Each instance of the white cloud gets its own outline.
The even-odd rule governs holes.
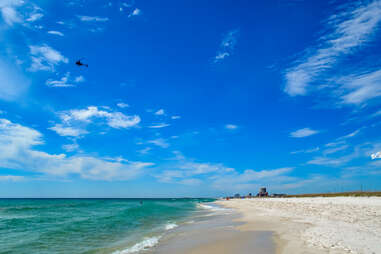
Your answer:
[[[61,32],[57,31],[49,31],[46,33],[59,36],[63,37],[65,35]]]
[[[151,152],[152,148],[151,147],[147,147],[145,148],[137,151],[141,154],[148,154],[150,150]]]
[[[176,120],[176,119],[180,119],[182,117],[180,116],[172,116],[171,119]]]
[[[162,128],[170,126],[170,124],[164,123],[161,123],[157,124],[149,126],[149,128]]]
[[[381,159],[381,151],[371,154],[371,158],[372,160],[377,159]]]
[[[46,85],[50,87],[72,87],[75,85],[68,83],[68,82],[70,75],[70,73],[68,72],[59,80],[54,80],[50,79],[46,81]]]
[[[157,115],[165,115],[165,113],[164,109],[160,109],[153,114]]]
[[[109,181],[116,180],[128,180],[139,176],[144,170],[144,169],[153,165],[153,163],[145,162],[136,162],[118,159],[108,159],[85,155],[78,155],[68,156],[65,154],[51,154],[38,150],[33,149],[38,145],[43,144],[42,134],[35,130],[18,124],[13,123],[5,119],[0,119],[0,155],[0,168],[8,168],[16,170],[20,170],[31,171],[37,173],[41,173],[49,176],[66,177],[73,174],[85,179],[98,180],[105,180]]]
[[[14,25],[16,23],[20,23],[24,22],[22,17],[16,9],[17,7],[22,5],[24,2],[20,0],[3,0],[1,1],[0,2],[0,11],[3,19],[6,24],[10,26]]]
[[[353,159],[353,156],[351,154],[350,156],[334,157],[336,158],[326,157],[317,157],[307,162],[307,164],[321,165],[326,166],[339,166],[344,164],[348,162]]]
[[[303,57],[294,62],[295,66],[288,69],[285,74],[286,85],[285,90],[290,96],[303,95],[307,94],[308,90],[312,83],[318,79],[321,74],[335,66],[341,57],[352,54],[358,50],[362,45],[371,40],[377,26],[381,19],[381,2],[378,0],[365,5],[357,4],[355,9],[349,8],[341,13],[332,15],[328,21],[328,28],[333,32],[320,37],[318,46],[308,49]],[[345,100],[355,102],[359,101],[358,96],[361,98],[365,96],[353,94],[354,98],[350,96]],[[360,94],[365,91],[359,91]]]
[[[223,39],[220,45],[220,49],[219,50],[214,58],[214,61],[215,63],[220,62],[224,59],[232,54],[235,48],[237,41],[237,39],[239,34],[239,30],[237,29],[229,31],[227,34],[225,34]]]
[[[80,83],[85,81],[85,79],[82,75],[77,77],[74,79],[75,84],[76,83]]]
[[[333,148],[327,149],[326,149],[322,152],[324,155],[331,154],[341,151],[345,150],[350,147],[347,145],[341,145],[343,146],[338,146]]]
[[[58,51],[52,48],[47,45],[44,45],[40,46],[30,46],[30,50],[32,62],[31,68],[30,66],[29,70],[32,71],[37,71],[41,70],[48,71],[54,71],[55,66],[61,63],[68,63],[68,59],[65,57]]]
[[[62,146],[63,149],[68,152],[72,152],[77,150],[79,149],[79,145],[75,143],[71,144],[67,144]]]
[[[29,22],[34,22],[40,19],[44,16],[42,13],[32,13],[30,17],[25,20]]]
[[[160,138],[157,139],[148,141],[148,143],[149,143],[153,144],[162,148],[168,148],[169,146],[169,144],[168,144],[166,139]]]
[[[290,133],[290,136],[294,138],[301,138],[306,137],[317,134],[320,131],[313,130],[309,128],[302,128],[304,129],[300,129]]]
[[[109,19],[106,17],[90,16],[77,16],[81,21],[88,22],[107,22]]]
[[[225,128],[230,130],[234,130],[238,128],[238,126],[233,124],[229,124],[225,125]]]
[[[69,81],[70,79],[70,74],[68,71],[60,80],[56,80],[50,79],[46,81],[46,85],[50,87],[72,87],[76,86],[72,83],[77,83],[84,82],[85,80],[83,76],[79,76],[75,78],[72,82]]]
[[[47,129],[49,129],[56,132],[57,134],[61,136],[72,137],[79,137],[88,133],[87,131],[79,128],[69,127],[71,126],[65,126],[61,124],[57,124],[54,126]]]
[[[129,104],[121,102],[116,104],[118,105],[117,106],[121,108],[125,108],[129,107]]]
[[[311,153],[319,151],[321,149],[318,147],[313,148],[304,150],[300,150],[291,152],[291,154],[307,153]]]
[[[105,119],[108,126],[118,129],[123,128],[129,128],[137,126],[141,121],[140,117],[136,115],[130,116],[124,114],[120,112],[110,112],[105,110],[101,110],[94,106],[90,106],[84,109],[77,109],[66,111],[59,112],[59,116],[63,122],[67,125],[77,121],[81,122],[90,123],[94,119]]]
[[[377,97],[381,96],[381,69],[376,71],[360,74],[351,75],[343,77],[337,80],[337,83],[341,85],[336,92],[340,94],[341,102],[339,103],[346,104],[362,104],[368,101]]]
[[[140,9],[136,8],[135,8],[131,14],[130,13],[128,17],[139,16],[143,13],[142,12]]]

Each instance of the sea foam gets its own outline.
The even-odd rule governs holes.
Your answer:
[[[178,225],[174,223],[169,223],[165,225],[165,229],[168,230],[174,229],[174,228],[178,227]]]
[[[138,243],[137,243],[131,247],[120,251],[116,251],[111,254],[124,254],[135,253],[153,247],[158,244],[160,237],[149,237],[151,238],[146,238],[142,241]]]

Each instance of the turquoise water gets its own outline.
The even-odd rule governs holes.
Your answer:
[[[0,253],[42,253],[110,253],[117,254],[136,253],[140,250],[156,245],[162,236],[188,220],[197,209],[197,203],[212,201],[207,199],[0,199]]]

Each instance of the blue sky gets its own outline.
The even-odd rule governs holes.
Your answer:
[[[259,1],[156,1],[131,0],[109,1],[103,0],[43,1],[0,0],[0,160],[0,197],[155,197],[178,196],[216,196],[240,193],[256,192],[259,187],[267,186],[271,192],[295,193],[365,189],[372,190],[381,189],[381,139],[380,135],[381,105],[381,1],[303,1],[295,0]],[[81,58],[89,67],[77,67],[74,62]]]

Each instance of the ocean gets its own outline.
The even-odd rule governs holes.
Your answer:
[[[183,224],[191,223],[200,211],[200,203],[214,201],[210,199],[0,199],[0,253],[34,254],[73,253],[89,254],[93,253],[106,254],[118,254],[137,253],[157,245],[161,238]]]

